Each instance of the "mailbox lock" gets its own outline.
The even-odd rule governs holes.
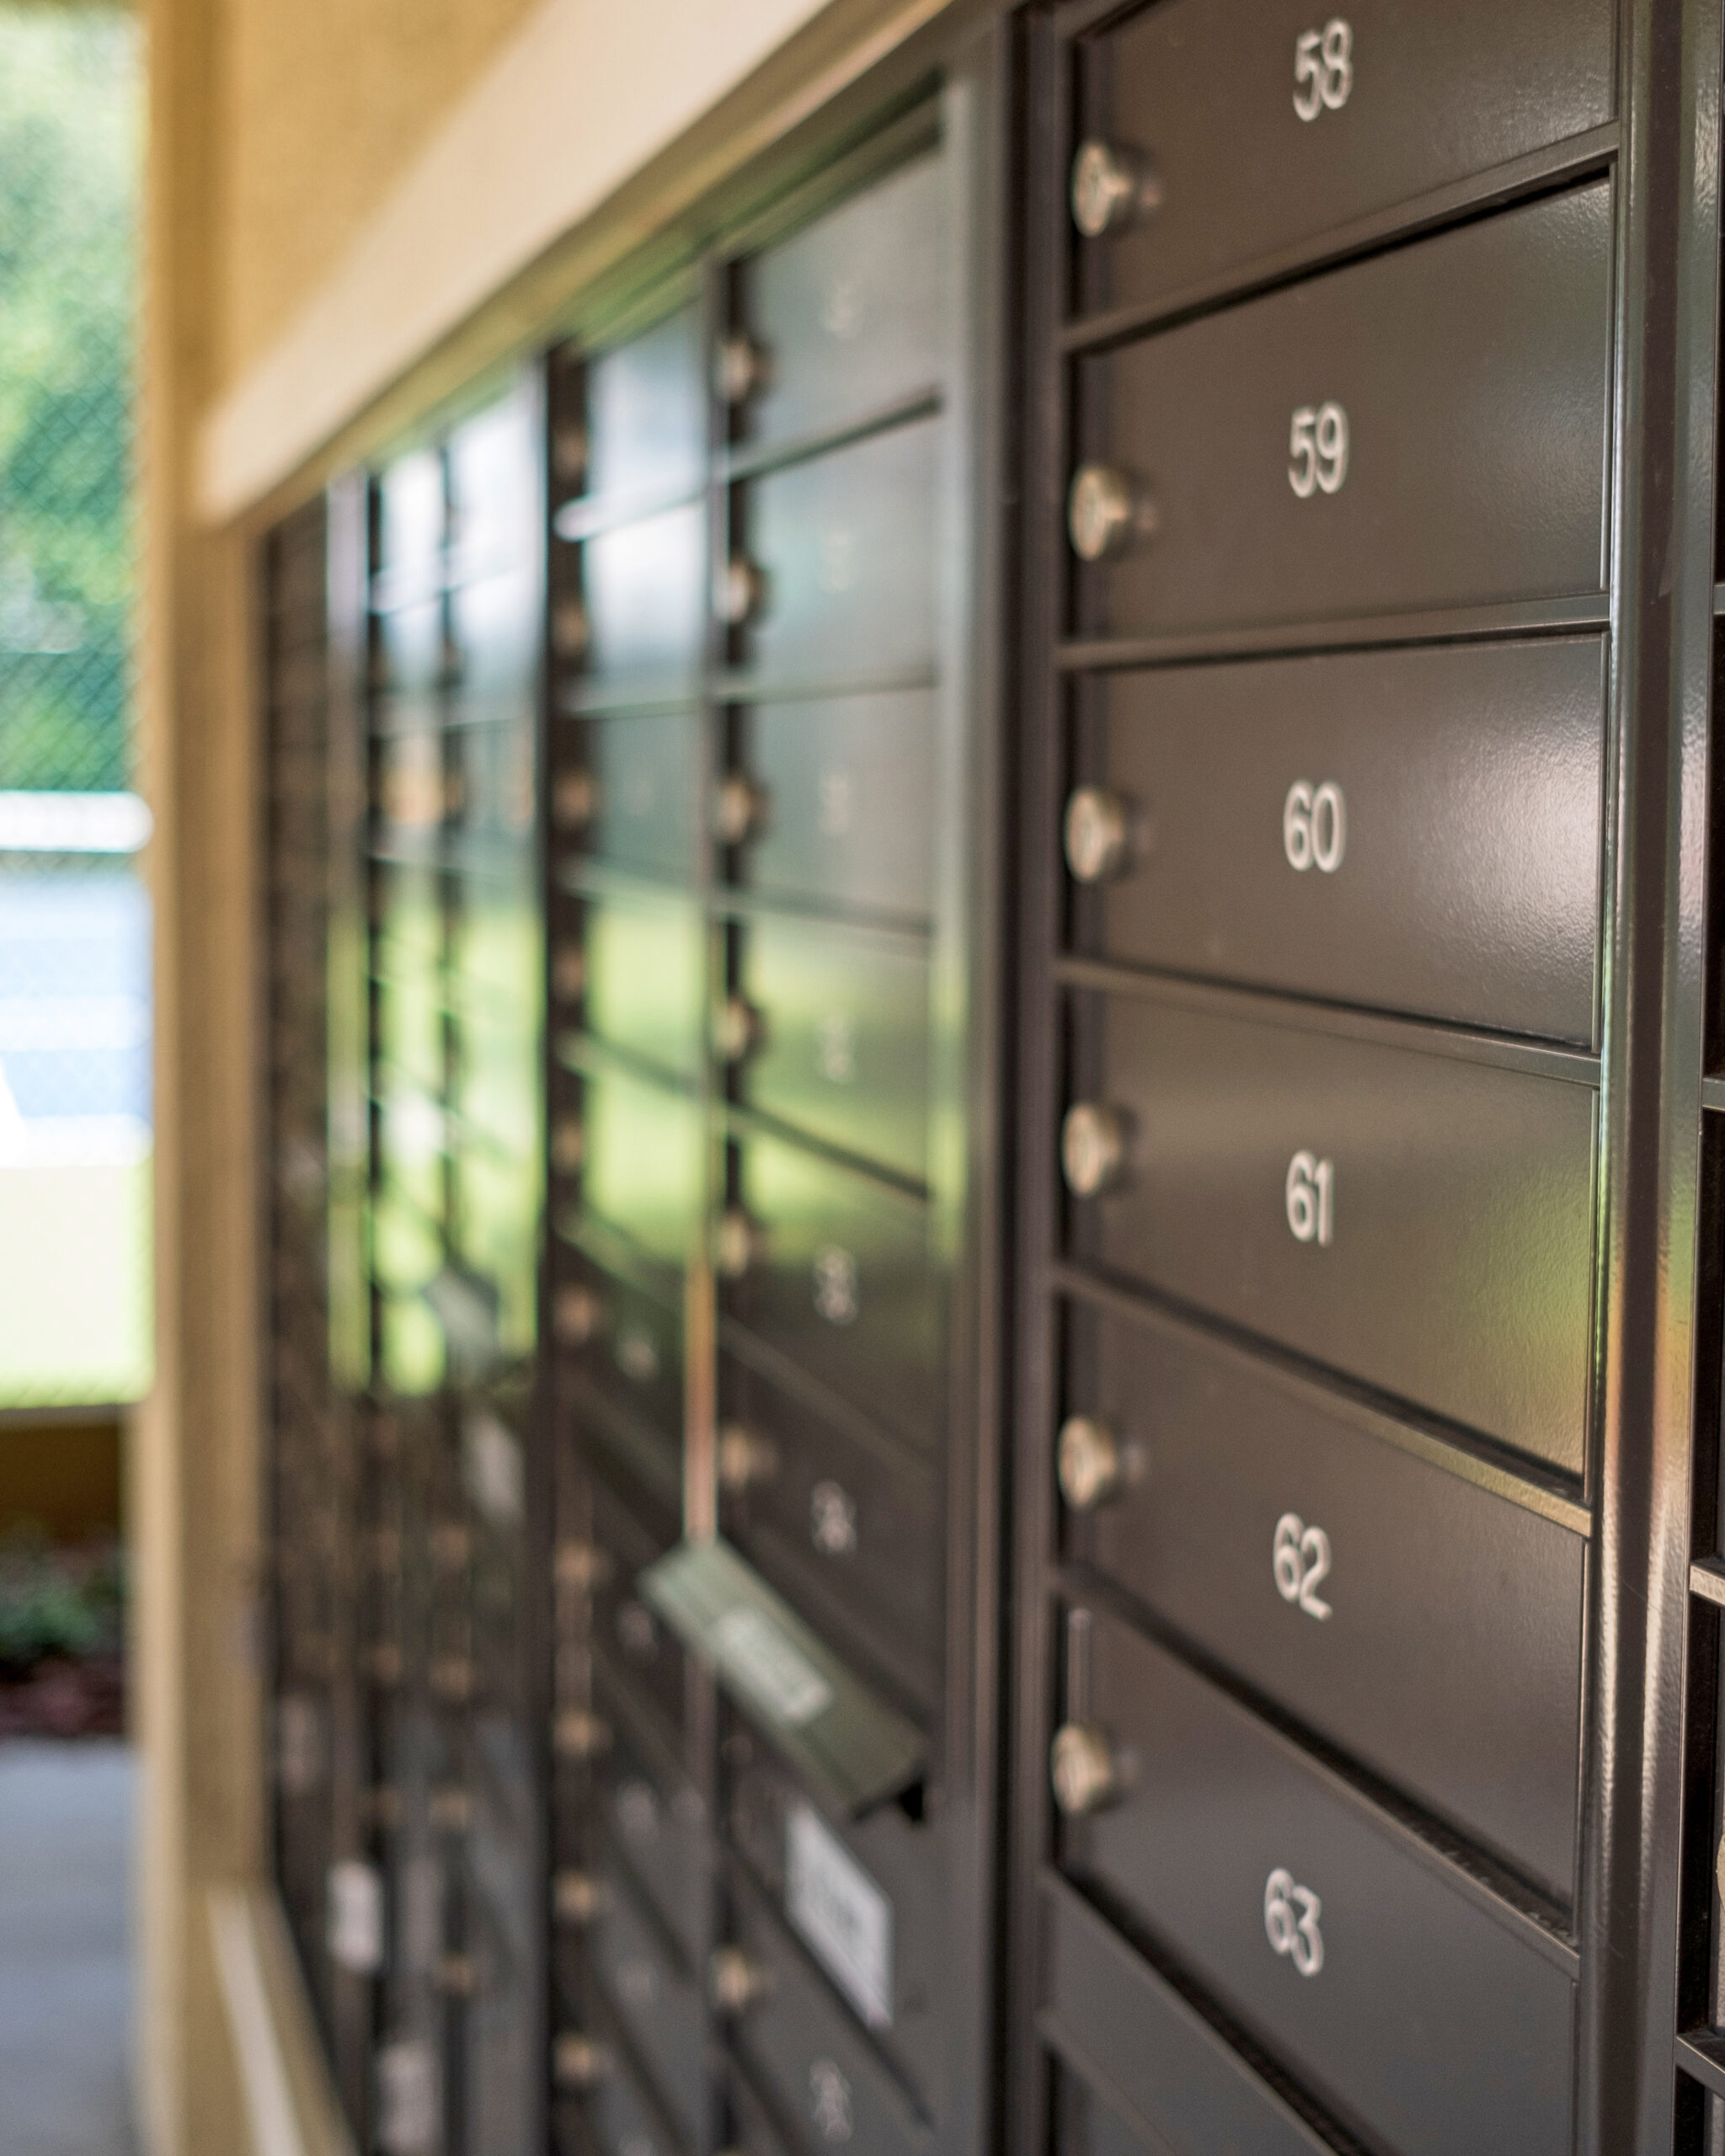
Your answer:
[[[553,820],[561,829],[582,830],[592,821],[598,809],[598,784],[591,772],[572,769],[558,775],[553,786],[552,806]]]
[[[574,1001],[584,994],[586,984],[586,963],[585,950],[578,942],[565,942],[555,946],[552,963],[552,982],[553,993],[560,1001]]]
[[[607,2077],[612,2063],[607,2047],[587,2036],[574,2032],[565,2032],[555,2037],[553,2051],[553,2078],[560,2087],[579,2090],[590,2089]]]
[[[741,1061],[759,1044],[762,1030],[760,1013],[741,995],[728,995],[715,1016],[713,1029],[714,1052],[720,1061],[731,1065]]]
[[[1104,1731],[1092,1725],[1069,1721],[1056,1732],[1050,1751],[1050,1776],[1059,1810],[1071,1817],[1104,1809],[1120,1795],[1119,1780],[1111,1745]]]
[[[1086,1198],[1097,1196],[1117,1186],[1122,1177],[1126,1161],[1127,1136],[1125,1120],[1118,1111],[1102,1104],[1080,1102],[1069,1109],[1063,1121],[1060,1147],[1062,1168],[1067,1185],[1075,1195]]]
[[[1068,798],[1063,825],[1064,851],[1069,868],[1076,880],[1085,884],[1097,883],[1118,875],[1129,863],[1132,850],[1131,818],[1127,803],[1119,794],[1101,787],[1086,786],[1076,788]]]
[[[762,1996],[770,1987],[767,1973],[756,1961],[738,1946],[724,1946],[715,1950],[709,1962],[709,1989],[713,2004],[718,2012],[729,2015],[740,2015]]]
[[[585,1761],[601,1755],[610,1749],[611,1737],[610,1727],[601,1718],[585,1710],[571,1708],[562,1710],[555,1717],[553,1732],[553,1747],[559,1757]]]
[[[1153,537],[1159,521],[1153,499],[1133,479],[1116,467],[1099,462],[1087,462],[1076,468],[1070,484],[1067,504],[1067,526],[1071,547],[1081,560],[1091,563],[1124,552],[1132,542]]]
[[[553,650],[561,659],[574,661],[585,656],[590,641],[590,625],[586,608],[579,597],[570,596],[558,600],[553,610],[551,624]]]
[[[743,331],[733,331],[719,339],[715,354],[714,385],[718,395],[726,404],[737,405],[767,386],[771,377],[771,360],[767,350]]]
[[[572,1538],[557,1544],[553,1563],[557,1584],[572,1592],[589,1592],[605,1584],[611,1576],[614,1566],[609,1554],[590,1541]]]
[[[740,844],[756,832],[765,820],[766,800],[761,790],[745,775],[734,772],[725,775],[718,782],[714,797],[713,833],[722,844],[731,846]]]
[[[713,608],[719,619],[729,627],[740,627],[761,612],[766,595],[765,571],[745,556],[734,556],[719,567],[714,579]]]
[[[600,1899],[599,1885],[590,1874],[579,1869],[567,1868],[556,1871],[553,1881],[553,1908],[556,1921],[574,1927],[584,1927],[591,1923],[598,1911]]]
[[[1071,176],[1070,202],[1074,224],[1083,237],[1094,239],[1148,215],[1160,206],[1164,195],[1161,182],[1146,160],[1133,151],[1093,138],[1081,143],[1075,154]]]
[[[734,1495],[763,1481],[771,1481],[777,1469],[777,1454],[772,1444],[740,1422],[731,1421],[720,1427],[718,1444],[718,1478],[721,1487]]]
[[[605,1312],[601,1299],[590,1288],[577,1283],[560,1286],[553,1301],[553,1326],[558,1338],[567,1345],[580,1348],[595,1338],[603,1326]]]
[[[720,1275],[729,1279],[743,1278],[762,1251],[762,1235],[757,1225],[740,1207],[731,1206],[724,1212],[718,1221],[714,1248],[715,1262]]]
[[[565,422],[556,428],[553,436],[553,458],[555,472],[559,479],[572,484],[584,477],[589,460],[590,445],[586,428],[577,422]]]
[[[1076,1510],[1088,1510],[1104,1504],[1118,1495],[1125,1480],[1123,1454],[1114,1435],[1105,1423],[1088,1417],[1076,1414],[1064,1422],[1057,1438],[1057,1468],[1060,1486],[1067,1504]]]

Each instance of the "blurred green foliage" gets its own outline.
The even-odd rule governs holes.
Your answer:
[[[141,109],[140,44],[136,19],[115,9],[0,6],[0,787],[108,790],[127,783],[131,622],[134,560],[131,479]]]
[[[117,1548],[78,1550],[56,1549],[39,1529],[19,1529],[0,1539],[0,1674],[18,1675],[52,1657],[76,1658],[120,1649],[124,1613],[124,1575]]]

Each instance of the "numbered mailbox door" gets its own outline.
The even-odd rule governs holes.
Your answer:
[[[1392,1395],[1578,1475],[1582,1466],[1588,1396],[1594,1086],[1584,1075],[1570,1080],[1158,1001],[1119,996],[1088,1011],[1099,1024],[1098,1102],[1075,1104],[1061,1130],[1064,1168],[1074,1190],[1071,1230],[1078,1253],[1253,1330]]]
[[[1450,0],[1440,8],[1411,0],[1348,0],[1330,10],[1306,0],[1163,0],[1080,45],[1082,134],[1071,173],[1071,205],[1081,250],[1081,305],[1154,304],[1248,264],[1600,125],[1612,116],[1613,0]]]
[[[1075,942],[1088,955],[1588,1045],[1594,1038],[1599,935],[1605,652],[1599,638],[1402,649],[1110,675],[1096,690],[1095,734],[1065,806],[1063,835],[1074,895]]]
[[[1601,590],[1604,571],[1605,453],[1610,343],[1611,189],[1602,180],[1381,255],[1083,361],[1079,371],[1082,462],[1071,474],[1068,532],[1079,560],[1097,564],[1079,581],[1080,628],[1117,634],[1487,605]]]
[[[1519,1921],[1252,1715],[1150,1641],[1098,1614],[1092,1620],[1092,1710],[1109,1745],[1119,1800],[1063,1828],[1063,1860],[1070,1874],[1105,1887],[1246,2024],[1268,2051],[1368,2143],[1405,2156],[1454,2156],[1458,2149],[1515,2149],[1522,2156],[1564,2156],[1568,2148],[1574,1957],[1530,1922]]]
[[[820,1975],[769,1913],[761,1897],[740,1881],[734,1902],[737,1941],[766,1978],[761,1994],[735,2024],[734,2041],[756,2080],[770,2093],[781,2115],[797,2122],[805,2149],[852,2146],[882,2156],[932,2156],[936,2140]]]
[[[1172,1320],[1148,1313],[1136,1321],[1080,1306],[1067,1312],[1070,1419],[1061,1435],[1066,1545],[1283,1708],[1492,1852],[1562,1907],[1573,1895],[1585,1540],[1577,1530],[1471,1479],[1470,1462],[1420,1444],[1392,1420]]]
[[[723,1311],[861,1414],[917,1444],[934,1444],[945,1424],[947,1275],[931,1246],[931,1219],[927,1203],[772,1139],[751,1139],[741,1152],[741,1191],[753,1246],[745,1267],[723,1285]]]
[[[939,1481],[928,1457],[884,1442],[867,1426],[820,1414],[734,1358],[721,1364],[721,1410],[731,1444],[743,1443],[742,1469],[724,1498],[726,1533],[768,1578],[824,1632],[836,1626],[837,1641],[861,1640],[867,1657],[882,1659],[921,1697],[934,1697],[943,1656],[943,1553]]]
[[[759,1035],[738,1065],[738,1091],[743,1100],[815,1138],[916,1182],[927,1177],[930,980],[927,944],[922,939],[767,916],[750,922],[742,939],[741,988]]]
[[[764,799],[766,813],[739,855],[738,879],[765,894],[837,909],[926,919],[932,910],[939,701],[932,691],[906,691],[756,706],[746,718],[749,770]]]

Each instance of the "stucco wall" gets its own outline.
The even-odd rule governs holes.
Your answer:
[[[339,261],[446,115],[537,0],[223,0],[220,13],[222,268],[215,374],[219,387],[232,383],[268,348]]]

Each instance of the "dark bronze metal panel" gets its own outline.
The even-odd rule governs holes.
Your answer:
[[[1220,2148],[1233,2156],[1313,2156],[1330,2146],[1123,1937],[1068,1886],[1052,1879],[1043,1887],[1048,1929],[1048,2008],[1043,2026],[1060,2053],[1057,2148],[1075,2156],[1129,2156],[1146,2147],[1178,2156],[1210,2156]],[[1081,2075],[1099,2082],[1114,2095],[1114,2105],[1097,2095]],[[1121,2114],[1130,2109],[1141,2124],[1137,2133]]]
[[[962,1978],[950,1930],[943,1920],[940,1872],[951,1849],[951,1830],[940,1822],[911,1820],[899,1805],[881,1806],[860,1820],[843,1819],[813,1806],[807,1794],[769,1753],[740,1732],[727,1739],[726,1821],[730,1837],[782,1919],[906,2082],[936,2116],[946,2109],[953,2065],[943,2006],[953,1984]]]
[[[754,341],[762,385],[745,402],[741,438],[753,446],[804,439],[841,429],[910,398],[937,394],[946,366],[948,297],[944,275],[950,185],[938,155],[927,154],[840,204],[800,232],[737,266],[736,327]]]
[[[638,712],[618,718],[584,722],[560,721],[559,728],[572,728],[577,744],[569,756],[569,767],[590,774],[594,782],[595,803],[581,829],[581,854],[610,867],[681,885],[694,880],[698,827],[705,804],[699,799],[701,720],[696,712]],[[576,867],[580,857],[570,853],[563,858]]]
[[[748,556],[763,579],[758,611],[748,626],[745,662],[750,674],[769,682],[846,686],[860,678],[927,674],[936,664],[940,622],[938,456],[940,422],[930,419],[895,430],[772,473],[743,488],[737,512]]]
[[[875,2156],[905,2156],[937,2146],[932,2134],[809,1961],[782,1929],[759,1895],[734,1873],[733,1904],[734,1936],[766,1978],[762,1993],[740,2017],[732,2040],[749,2073],[771,2095],[780,2115],[794,2121],[805,2151],[841,2145],[868,2149]]]
[[[1100,1027],[1098,1097],[1126,1119],[1128,1155],[1118,1191],[1073,1205],[1076,1251],[1574,1474],[1582,1468],[1588,1423],[1594,1095],[1592,1086],[1325,1036],[1301,1027],[1118,996],[1081,1016]]]
[[[1181,1325],[1147,1313],[1137,1321],[1075,1304],[1067,1310],[1067,1410],[1102,1422],[1122,1459],[1117,1493],[1064,1518],[1066,1552],[1120,1583],[1162,1620],[1307,1726],[1507,1862],[1562,1906],[1574,1896],[1584,1541],[1576,1525],[1541,1516],[1539,1491],[1471,1479],[1483,1471],[1364,1408]]]
[[[740,1277],[724,1283],[720,1297],[724,1312],[858,1410],[913,1443],[937,1445],[946,1409],[943,1383],[948,1310],[946,1272],[932,1245],[927,1203],[772,1139],[757,1136],[740,1147],[740,1199],[756,1230],[761,1251]]]
[[[588,1935],[587,1951],[595,1974],[633,2048],[650,2073],[661,2100],[693,2147],[701,2145],[706,2133],[708,2102],[704,2053],[704,2015],[701,1984],[680,1961],[654,1920],[636,1904],[634,1888],[622,1867],[602,1860],[598,1870],[599,1908]]]
[[[697,906],[674,898],[632,894],[588,900],[585,910],[585,978],[583,1015],[587,1030],[598,1040],[682,1079],[693,1079],[701,1065],[706,1044],[706,932]]]
[[[1413,0],[1361,0],[1329,18],[1295,0],[1169,0],[1087,41],[1079,73],[1085,129],[1146,154],[1161,188],[1156,211],[1094,243],[1094,303],[1152,302],[1247,269],[1256,260],[1596,127],[1613,115],[1615,9],[1611,0],[1537,0],[1508,8],[1492,0],[1460,0],[1437,12]]]
[[[1123,467],[1155,504],[1155,536],[1079,579],[1079,626],[1114,634],[1472,605],[1600,590],[1603,586],[1607,434],[1611,356],[1611,188],[1602,180],[1368,259],[1079,363],[1081,453]],[[1302,412],[1315,440],[1321,413],[1339,410],[1345,453],[1306,455],[1297,444]]]
[[[860,1644],[865,1660],[882,1660],[924,1700],[936,1695],[943,1643],[940,1614],[945,1584],[940,1488],[931,1462],[886,1441],[856,1417],[842,1421],[820,1412],[733,1355],[720,1363],[720,1405],[727,1454],[721,1454],[721,1516],[727,1534],[767,1578],[825,1633]]]
[[[737,1097],[801,1132],[914,1181],[927,1179],[931,983],[927,945],[920,941],[763,914],[741,930],[737,985],[758,1027],[758,1040],[739,1060]]]
[[[739,852],[737,882],[773,898],[814,906],[926,916],[932,910],[939,711],[935,696],[927,691],[755,706],[746,715],[746,770],[764,793],[766,807],[760,830]]]
[[[1096,893],[1074,890],[1074,940],[1079,949],[1131,963],[1589,1045],[1594,1037],[1600,925],[1605,654],[1600,638],[1587,638],[1359,653],[1110,676],[1097,688],[1094,752],[1080,751],[1075,779],[1120,795],[1130,826],[1128,862]]]
[[[1368,2139],[1413,2156],[1506,2143],[1533,2156],[1560,2156],[1570,2147],[1574,1972],[1527,1926],[1482,1903],[1462,1875],[1418,1848],[1285,1739],[1153,1643],[1103,1616],[1089,1613],[1089,1719],[1109,1732],[1124,1789],[1118,1805],[1066,1824],[1060,1841],[1062,1869],[1102,1890],[1194,1971],[1271,2052],[1290,2064]]]

